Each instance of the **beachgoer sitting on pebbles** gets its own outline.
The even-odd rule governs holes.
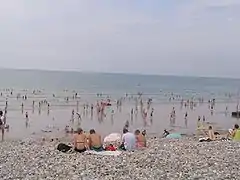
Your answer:
[[[165,128],[162,136],[164,138],[165,138],[170,134]]]
[[[103,149],[102,144],[101,137],[100,135],[96,133],[94,129],[91,129],[90,131],[90,135],[88,137],[88,141],[89,147],[91,150],[98,151],[102,151]]]
[[[85,134],[84,134],[82,129],[80,128],[77,129],[77,133],[74,137],[74,150],[81,153],[86,151],[88,147],[87,142],[87,138]]]
[[[240,131],[239,126],[240,125],[236,124],[234,125],[234,129],[230,131],[230,135],[232,138],[232,140],[236,141],[240,141]]]
[[[204,138],[200,138],[199,141],[200,142],[208,142],[218,140],[220,140],[227,139],[221,136],[220,135],[218,132],[214,132],[212,126],[209,126],[208,131],[206,134],[208,136]]]
[[[212,126],[209,126],[208,134],[208,138],[212,141],[216,140],[216,137],[214,132],[212,128]]]
[[[136,146],[136,138],[134,134],[129,132],[128,129],[124,129],[123,132],[122,141],[122,145],[121,143],[120,149],[125,150],[131,151],[135,150]]]
[[[136,141],[136,146],[137,148],[141,148],[146,147],[146,137],[138,130],[135,131]]]

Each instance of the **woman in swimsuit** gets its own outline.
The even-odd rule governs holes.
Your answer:
[[[81,153],[86,151],[87,149],[87,138],[85,134],[84,134],[82,129],[80,128],[78,128],[77,131],[77,133],[74,137],[74,150]]]
[[[144,135],[138,130],[136,130],[135,133],[136,141],[138,149],[139,148],[147,147],[146,146],[146,139]]]

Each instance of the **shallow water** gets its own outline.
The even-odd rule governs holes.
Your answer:
[[[158,99],[153,99],[153,103],[151,108],[154,108],[154,114],[152,124],[148,115],[147,119],[147,123],[144,123],[143,119],[139,112],[137,116],[133,115],[133,120],[131,121],[130,113],[132,108],[136,109],[134,100],[124,99],[120,113],[117,109],[116,104],[113,100],[113,105],[105,109],[106,116],[101,122],[96,113],[96,108],[92,118],[89,109],[84,116],[83,103],[95,104],[99,100],[104,99],[103,97],[99,98],[94,95],[82,95],[80,100],[74,100],[70,98],[68,103],[65,99],[67,97],[72,97],[72,93],[66,92],[56,93],[56,97],[54,98],[51,93],[42,93],[34,96],[30,91],[24,93],[29,95],[28,100],[16,99],[16,93],[9,95],[9,93],[4,93],[3,96],[8,96],[8,107],[7,122],[10,126],[10,130],[6,134],[6,138],[23,138],[31,136],[45,136],[64,135],[64,129],[67,124],[75,129],[77,128],[77,118],[75,114],[75,123],[70,122],[72,115],[72,110],[77,111],[77,101],[79,101],[79,112],[82,117],[81,126],[84,130],[88,131],[93,128],[104,136],[112,132],[121,132],[126,120],[129,120],[130,124],[130,130],[141,129],[141,130],[146,129],[150,133],[158,134],[162,133],[164,129],[173,129],[178,132],[192,134],[190,133],[195,133],[197,120],[198,116],[206,116],[206,122],[217,123],[213,125],[215,129],[227,129],[232,127],[234,123],[238,123],[238,120],[230,117],[230,113],[226,115],[225,110],[227,105],[230,112],[236,110],[236,103],[227,103],[217,102],[212,116],[210,112],[208,103],[199,104],[192,110],[188,107],[181,107],[180,102],[176,100],[173,102],[163,102]],[[176,113],[176,122],[174,126],[170,126],[170,114],[173,107],[175,107]],[[47,105],[42,105],[41,110],[39,112],[38,102],[45,99],[47,99],[51,105],[49,111],[48,110]],[[5,97],[1,97],[0,102],[0,107],[4,108],[6,99]],[[25,112],[28,112],[29,116],[29,123],[27,127],[26,126]],[[185,123],[184,116],[187,111],[188,115],[187,128]],[[52,133],[43,133],[42,130],[48,130],[51,129]],[[114,110],[113,121],[111,117],[111,111]],[[24,103],[24,108],[22,112],[21,104]],[[35,101],[35,105],[33,109],[33,101]]]

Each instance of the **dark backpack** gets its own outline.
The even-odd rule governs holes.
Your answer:
[[[59,143],[61,144],[58,144],[57,149],[58,150],[65,153],[69,151],[72,147],[67,145],[63,143]]]

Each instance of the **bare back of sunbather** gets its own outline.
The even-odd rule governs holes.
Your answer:
[[[216,135],[215,137],[214,132],[211,128],[208,132],[209,139],[212,140],[216,140]]]
[[[87,143],[86,135],[84,134],[78,134],[74,136],[74,145],[76,149],[81,150],[86,148],[86,141]]]
[[[100,148],[102,146],[101,137],[101,136],[95,133],[96,134],[90,134],[89,137],[89,143],[90,149],[91,147],[96,148]]]
[[[146,147],[146,137],[144,136],[140,133],[141,134],[136,135],[137,142],[137,146],[140,147]]]

